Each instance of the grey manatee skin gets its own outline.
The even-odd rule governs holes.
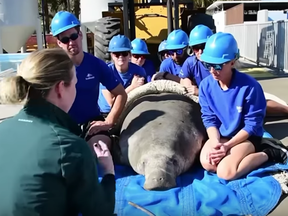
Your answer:
[[[145,176],[145,181],[144,188],[147,190],[166,190],[176,186],[176,177],[185,172],[192,166],[202,147],[206,139],[206,131],[202,122],[199,104],[195,102],[191,99],[185,96],[174,93],[162,93],[158,94],[149,94],[142,97],[133,103],[133,107],[124,118],[120,133],[119,145],[121,150],[121,163],[131,166],[137,173]]]

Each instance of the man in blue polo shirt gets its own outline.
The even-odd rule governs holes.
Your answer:
[[[171,58],[167,58],[162,61],[160,66],[159,73],[155,74],[155,76],[153,76],[152,80],[165,79],[172,80],[176,82],[180,83],[179,73],[184,62],[188,56],[187,51],[188,44],[189,40],[188,35],[184,31],[180,29],[176,29],[169,34],[167,38],[166,50],[167,50]]]
[[[125,105],[127,99],[127,95],[123,86],[108,67],[106,63],[92,55],[83,51],[82,44],[82,33],[80,30],[80,22],[72,13],[65,11],[57,12],[51,22],[51,30],[54,37],[57,37],[57,44],[68,53],[76,68],[76,72],[78,81],[76,86],[77,94],[73,105],[69,112],[71,116],[76,122],[82,126],[83,132],[83,136],[90,145],[96,143],[100,140],[104,142],[110,149],[111,145],[111,140],[108,131],[117,120]],[[115,97],[114,103],[110,113],[105,119],[101,116],[98,104],[99,86],[101,82]]]

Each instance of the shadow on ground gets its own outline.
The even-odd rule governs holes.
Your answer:
[[[265,130],[269,132],[274,138],[281,140],[287,137],[288,137],[288,122],[281,121],[279,122],[269,122],[269,123],[264,125]]]
[[[247,61],[243,60],[240,59],[240,62],[239,60],[241,67],[246,68],[259,68],[262,66],[257,66],[257,65],[251,62],[251,63]]]
[[[247,74],[253,77],[257,80],[268,80],[278,78],[283,78],[288,77],[288,73],[283,74],[279,74],[275,71],[263,67],[259,67],[247,68],[241,67],[237,69],[239,70],[239,71]]]
[[[287,73],[281,69],[278,69],[273,67],[261,65],[258,65],[253,62],[248,61],[250,60],[240,59],[239,62],[239,64],[237,68],[241,71],[245,72],[252,71],[257,74],[257,72],[260,74],[267,73],[273,76],[284,77],[288,77],[288,73]]]

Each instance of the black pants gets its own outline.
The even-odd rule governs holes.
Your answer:
[[[87,141],[89,141],[93,136],[98,135],[105,135],[109,137],[110,137],[110,133],[107,131],[100,131],[95,134],[89,135],[88,132],[89,131],[91,122],[96,121],[105,121],[105,118],[101,115],[94,118],[90,121],[81,125],[80,125],[82,129],[82,132],[81,137],[85,139]]]
[[[254,145],[255,151],[256,152],[260,152],[261,150],[262,137],[256,136],[251,136],[247,139]]]

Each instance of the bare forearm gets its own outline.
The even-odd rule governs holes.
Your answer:
[[[207,132],[209,139],[220,141],[220,135],[219,130],[215,127],[209,127],[208,129],[207,127]]]
[[[106,119],[107,122],[111,124],[115,124],[123,109],[127,100],[127,94],[123,95],[118,95],[115,97],[114,98],[114,102],[112,108],[111,106],[111,110]]]
[[[242,129],[243,130],[241,130],[231,139],[227,142],[225,144],[229,149],[240,143],[244,142],[245,141],[249,138],[249,135],[247,131],[246,133],[246,131]]]
[[[125,89],[125,91],[127,94],[135,88],[131,85],[129,86]]]

